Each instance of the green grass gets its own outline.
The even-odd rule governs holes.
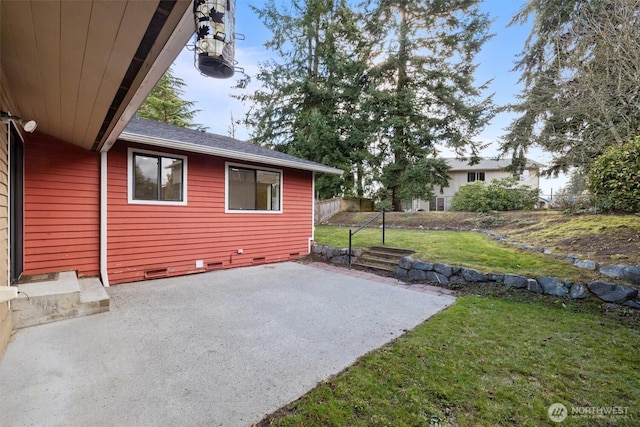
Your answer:
[[[640,364],[640,332],[636,326],[627,326],[598,312],[585,310],[585,304],[552,304],[548,299],[522,300],[517,297],[463,296],[452,306],[390,344],[368,354],[338,376],[323,383],[297,401],[280,411],[267,425],[290,426],[529,426],[553,425],[547,417],[547,408],[557,401],[569,407],[619,407],[628,408],[627,418],[568,418],[562,426],[636,426],[640,421],[640,374],[637,369]]]
[[[588,235],[605,233],[608,231],[624,228],[632,229],[640,232],[640,217],[633,215],[586,215],[572,216],[570,221],[563,221],[560,213],[555,212],[539,217],[543,219],[539,224],[535,223],[528,227],[523,227],[516,233],[525,236],[530,240],[539,241],[553,240],[559,235],[566,239]]]
[[[387,229],[385,233],[385,245],[416,250],[414,258],[429,262],[441,262],[451,265],[472,268],[489,273],[512,273],[534,278],[547,276],[586,281],[595,280],[597,276],[593,273],[577,269],[570,264],[550,257],[543,254],[520,250],[505,245],[480,233],[456,231],[427,231],[411,229]],[[348,247],[348,227],[316,226],[315,237],[316,243],[336,247]],[[364,228],[353,237],[353,246],[357,248],[367,247],[381,244],[381,228]]]

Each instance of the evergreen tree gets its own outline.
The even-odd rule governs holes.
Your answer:
[[[433,187],[448,185],[447,162],[437,158],[437,145],[444,145],[454,149],[459,156],[470,154],[471,161],[477,161],[480,145],[472,140],[495,114],[491,96],[482,99],[482,93],[488,83],[476,86],[473,75],[477,65],[472,61],[488,37],[489,17],[479,11],[476,0],[444,0],[434,1],[380,0],[371,15],[368,31],[383,34],[382,41],[394,40],[392,45],[379,51],[386,51],[368,73],[376,89],[369,112],[378,126],[375,132],[380,181],[395,210],[402,210],[402,201],[418,197],[426,199],[433,197]]]
[[[262,64],[258,77],[263,89],[238,97],[252,105],[245,122],[253,129],[254,142],[346,170],[343,177],[321,176],[315,186],[322,198],[344,193],[362,195],[382,185],[393,201],[394,209],[401,210],[401,200],[417,197],[429,198],[434,185],[446,185],[448,181],[446,161],[436,158],[438,143],[453,147],[460,155],[470,150],[472,158],[477,157],[479,147],[472,139],[494,114],[491,98],[480,99],[486,85],[474,86],[474,57],[488,37],[489,18],[478,11],[475,0],[410,1],[406,0],[371,2],[354,7],[345,0],[291,0],[289,9],[278,5],[269,0],[262,9],[254,8],[267,27],[273,31],[273,39],[265,45],[278,55],[278,59]],[[390,52],[385,42],[397,39],[397,46]],[[239,87],[246,87],[247,79]]]
[[[502,143],[502,152],[514,154],[514,166],[523,165],[526,152],[532,145],[554,154],[553,162],[545,173],[554,174],[576,167],[584,173],[609,145],[619,145],[640,133],[640,86],[637,79],[640,66],[640,0],[530,0],[513,19],[512,24],[522,23],[533,17],[533,27],[514,69],[520,72],[524,88],[519,97],[520,101],[509,108],[520,115],[510,125]]]
[[[138,116],[144,118],[177,126],[205,130],[202,126],[193,122],[194,115],[200,110],[193,110],[194,101],[186,101],[181,98],[184,94],[183,87],[187,85],[181,78],[174,76],[170,67],[161,78],[149,95],[140,107],[138,111]]]
[[[583,171],[577,168],[573,168],[569,174],[569,179],[565,186],[557,193],[564,195],[579,195],[588,189],[587,174]]]
[[[363,195],[365,191],[366,162],[368,158],[367,141],[368,133],[364,127],[368,125],[366,113],[361,112],[359,106],[362,88],[360,80],[367,66],[369,45],[360,36],[359,22],[363,22],[363,17],[351,9],[345,0],[319,0],[291,1],[289,8],[278,6],[271,0],[263,8],[252,8],[273,32],[273,39],[265,45],[279,57],[261,65],[257,79],[261,81],[263,88],[254,93],[237,96],[251,106],[245,122],[253,131],[252,140],[256,143],[274,148],[297,156],[343,169],[346,173],[341,177],[320,174],[316,183],[316,190],[321,199],[343,194]],[[249,80],[245,78],[238,87],[245,87]]]

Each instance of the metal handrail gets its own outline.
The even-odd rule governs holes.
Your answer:
[[[381,216],[382,216],[382,245],[385,245],[385,230],[386,226],[385,221],[385,210],[383,207],[382,211],[367,221],[363,224],[355,231],[349,230],[349,238],[348,261],[348,266],[351,270],[352,260],[352,237],[358,232],[364,228],[372,222]]]

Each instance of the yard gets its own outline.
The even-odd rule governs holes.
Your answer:
[[[402,425],[421,426],[528,426],[551,425],[549,407],[558,402],[568,410],[562,426],[636,426],[640,420],[640,352],[640,322],[638,313],[629,309],[607,308],[593,299],[583,302],[534,295],[525,291],[500,287],[478,286],[461,290],[459,299],[453,306],[386,346],[370,353],[336,377],[321,383],[311,392],[261,421],[263,426],[359,425],[364,426]],[[416,249],[416,258],[475,268],[484,271],[529,274],[533,277],[548,275],[588,280],[594,273],[583,272],[562,261],[538,253],[513,249],[475,232],[415,230],[421,225],[438,223],[427,212],[408,215],[392,214],[390,220],[398,228],[387,231],[387,245]],[[586,217],[567,220],[552,213],[533,213],[527,218],[510,215],[509,226],[501,229],[523,241],[528,238],[558,250],[570,252],[577,247],[600,262],[621,263],[636,260],[640,233],[640,217]],[[316,242],[344,248],[349,228],[362,222],[358,217],[365,214],[343,214],[332,221],[333,226],[321,226],[316,228]],[[380,229],[364,229],[353,239],[357,247],[379,244]],[[475,228],[473,215],[451,216],[447,213],[447,225],[439,228]],[[609,248],[607,255],[598,242],[606,242]],[[607,238],[593,238],[593,234],[604,234]],[[621,241],[616,244],[616,231]]]
[[[369,354],[335,378],[323,382],[305,396],[262,421],[262,426],[386,426],[390,425],[427,426],[531,426],[552,425],[547,415],[550,405],[561,402],[570,413],[563,426],[636,426],[640,417],[640,378],[637,367],[640,363],[640,333],[634,320],[621,321],[584,305],[526,297],[515,291],[506,295],[464,295],[452,306],[390,344]],[[585,416],[585,412],[602,410],[618,414]]]
[[[578,254],[583,259],[588,259],[605,264],[615,264],[640,265],[640,215],[565,215],[558,211],[538,210],[526,211],[501,212],[493,215],[485,215],[462,212],[415,212],[401,213],[391,212],[386,214],[387,226],[399,229],[444,229],[467,230],[483,228],[498,234],[504,234],[512,241],[548,248],[556,253],[569,254]],[[352,227],[361,224],[374,215],[370,213],[343,212],[332,217],[325,225]],[[381,221],[376,221],[372,225],[379,225]]]

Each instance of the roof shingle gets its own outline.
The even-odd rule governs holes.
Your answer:
[[[341,170],[259,146],[254,144],[229,137],[191,129],[184,128],[141,118],[133,118],[122,133],[120,139],[133,142],[142,142],[147,144],[166,147],[171,146],[187,151],[196,152],[227,157],[232,159],[245,160],[251,160],[264,163],[320,172],[339,174],[344,173]]]

